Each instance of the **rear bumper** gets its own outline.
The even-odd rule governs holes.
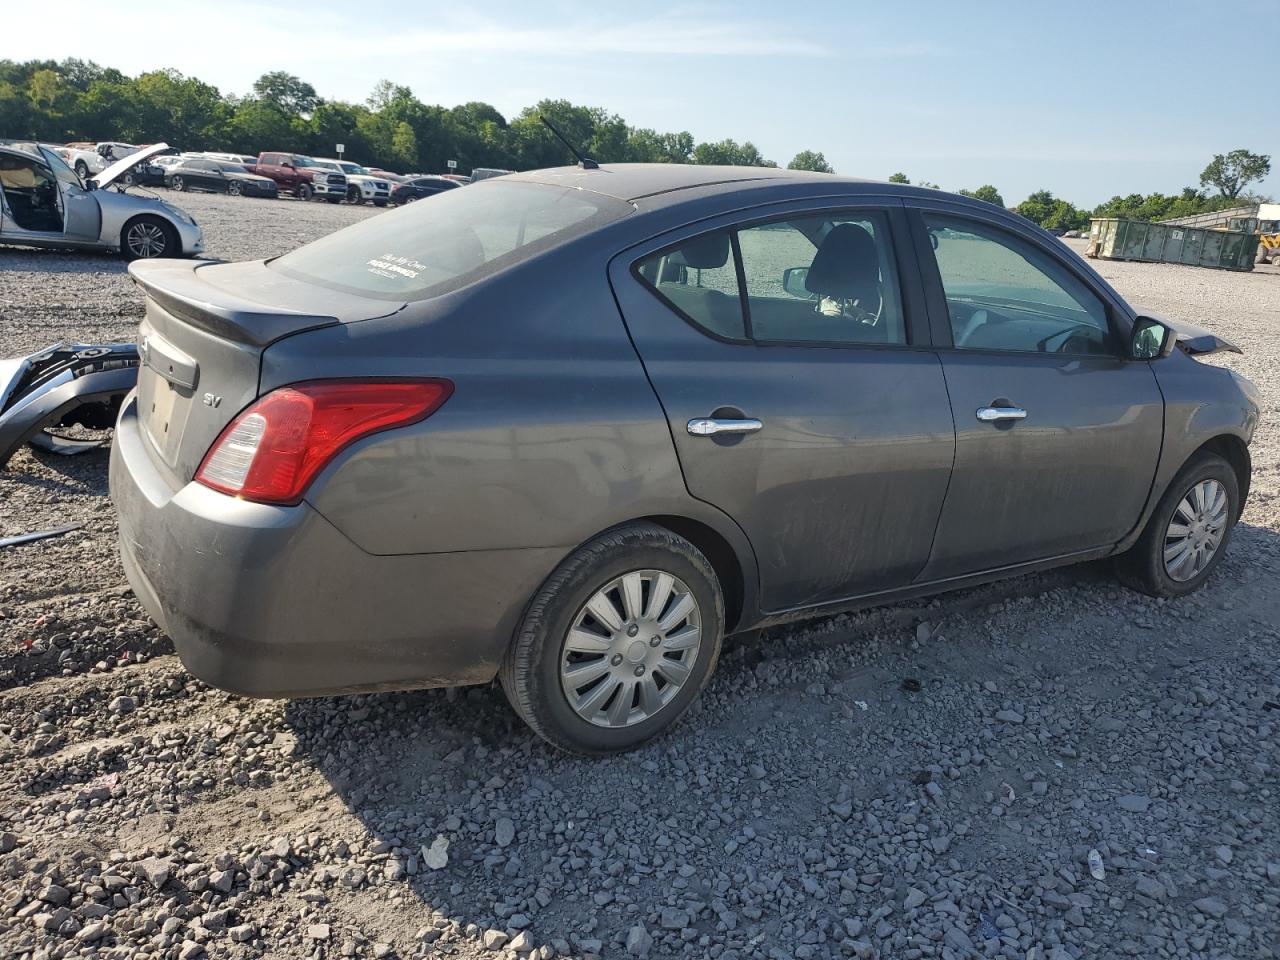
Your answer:
[[[560,558],[558,550],[508,550],[378,557],[362,551],[310,506],[278,507],[240,501],[193,483],[173,492],[152,464],[131,395],[123,406],[111,452],[110,489],[119,517],[121,551],[126,575],[139,599],[172,640],[184,664],[194,675],[217,687],[250,696],[298,696],[481,683],[492,679],[528,599]]]

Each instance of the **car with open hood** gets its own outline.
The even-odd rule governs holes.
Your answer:
[[[120,253],[128,259],[191,257],[204,251],[203,231],[192,217],[178,207],[156,197],[128,191],[121,179],[138,165],[169,149],[166,144],[157,144],[127,156],[88,179],[83,179],[57,154],[44,145],[32,144],[0,146],[0,244],[100,250]]]
[[[125,572],[194,675],[223,689],[268,697],[500,682],[516,712],[550,743],[589,754],[630,748],[664,731],[688,709],[716,666],[723,636],[1088,560],[1113,558],[1124,583],[1160,598],[1209,591],[1250,488],[1249,446],[1259,419],[1259,391],[1229,368],[1202,361],[1230,345],[1209,331],[1135,310],[1081,257],[1034,225],[994,205],[925,188],[786,170],[709,166],[587,165],[498,176],[365,220],[272,260],[240,263],[136,262],[129,270],[145,298],[137,392],[121,407],[109,468]]]

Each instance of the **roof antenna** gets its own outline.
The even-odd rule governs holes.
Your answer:
[[[577,159],[581,168],[585,170],[599,169],[599,164],[594,160],[583,156],[560,131],[556,129],[548,119],[543,115],[539,113],[539,119],[553,134],[558,139],[564,144]]]

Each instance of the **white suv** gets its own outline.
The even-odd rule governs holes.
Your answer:
[[[372,174],[368,169],[352,162],[329,158],[312,158],[315,165],[346,174],[348,184],[347,201],[358,205],[368,200],[378,207],[385,207],[390,202],[391,186],[390,181]]]

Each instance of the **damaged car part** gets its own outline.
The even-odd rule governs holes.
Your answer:
[[[55,537],[83,528],[83,524],[77,523],[56,528],[0,538],[0,549]]]
[[[56,344],[37,353],[24,357],[0,361],[0,466],[4,465],[23,443],[30,442],[58,454],[80,453],[101,445],[102,440],[78,438],[49,430],[79,426],[92,431],[113,428],[122,398],[136,385],[139,355],[135,344],[83,345]]]

